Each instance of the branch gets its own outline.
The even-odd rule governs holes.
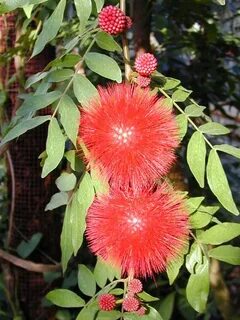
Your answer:
[[[53,272],[60,271],[61,269],[61,265],[59,264],[54,265],[52,264],[43,264],[37,263],[19,258],[13,255],[8,253],[1,249],[0,250],[0,259],[2,259],[16,266],[31,272],[43,273],[48,272]]]
[[[124,58],[125,72],[125,76],[128,81],[130,79],[131,67],[129,63],[130,63],[130,55],[129,51],[128,42],[126,37],[126,33],[125,32],[122,36],[123,54]],[[126,15],[126,0],[120,0],[120,8]]]

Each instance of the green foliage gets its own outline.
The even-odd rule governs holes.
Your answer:
[[[59,108],[60,120],[63,126],[65,133],[76,147],[76,143],[78,132],[80,120],[80,113],[77,107],[73,101],[69,96],[65,95],[60,99],[59,106]]]
[[[93,273],[84,265],[82,264],[78,266],[78,285],[80,290],[86,295],[91,297],[95,295],[96,291],[96,282]]]
[[[225,222],[214,226],[200,234],[198,238],[202,243],[216,245],[221,244],[227,242],[240,235],[240,224],[236,223],[233,223]]]
[[[51,291],[47,294],[46,298],[54,304],[61,307],[74,308],[80,307],[84,306],[85,303],[83,299],[73,292],[69,290],[65,289],[56,289]]]
[[[240,248],[238,247],[234,247],[230,245],[224,245],[212,249],[208,251],[209,258],[210,257],[211,257],[215,259],[229,263],[233,265],[239,265],[240,263]]]
[[[122,77],[121,70],[116,62],[110,57],[104,54],[97,53],[93,52],[86,54],[85,61],[86,63],[89,68],[90,69],[94,72],[104,77],[117,82],[120,83],[122,82]]]
[[[74,2],[79,20],[80,20],[80,31],[83,31],[85,28],[87,22],[91,14],[92,8],[92,4],[91,0],[74,0]]]
[[[63,192],[64,191],[69,191],[73,190],[76,184],[77,178],[76,180],[76,176],[72,173],[63,172],[60,177],[57,178],[56,183],[57,186],[59,190]]]
[[[47,157],[44,163],[42,171],[42,178],[46,177],[50,172],[56,168],[62,159],[64,153],[65,145],[65,138],[59,126],[58,122],[56,118],[52,118],[49,124],[48,131],[48,135],[46,145],[46,149]]]
[[[190,140],[189,141],[187,151],[187,161],[190,168],[194,176],[202,189],[204,186],[205,174],[205,170],[206,148],[206,143],[202,134],[198,131],[196,131],[192,136]]]
[[[66,0],[60,0],[60,1],[53,13],[44,23],[43,28],[36,41],[32,55],[32,57],[36,56],[38,54],[43,50],[47,43],[48,43],[55,38],[60,28],[63,18],[63,16],[66,4]]]
[[[105,32],[100,31],[100,32],[97,33],[96,38],[96,42],[99,47],[105,50],[113,52],[115,51],[120,52],[122,51],[122,49],[119,45],[114,39],[112,36]]]
[[[20,136],[25,133],[29,130],[33,129],[38,126],[50,120],[50,116],[38,116],[32,119],[30,119],[24,120],[19,123],[10,130],[9,131],[4,137],[1,142],[1,146],[14,139]]]
[[[239,212],[233,200],[232,195],[226,176],[223,168],[217,153],[215,150],[211,150],[209,156],[207,167],[207,178],[209,186],[222,205],[233,214],[237,215],[240,213]]]
[[[55,193],[51,198],[49,202],[46,206],[45,211],[49,210],[53,210],[59,207],[67,204],[68,202],[68,194],[65,192],[57,192],[59,193]]]
[[[87,104],[90,100],[97,96],[98,96],[98,92],[96,88],[94,86],[85,76],[78,74],[74,77],[73,83],[73,87],[74,93],[77,99],[84,109],[85,106],[87,109]]]
[[[191,305],[197,312],[201,313],[205,311],[207,301],[209,292],[209,269],[208,271],[209,265],[207,259],[204,259],[204,260],[202,264],[198,264],[196,268],[196,273],[192,273],[189,278],[186,289],[186,294],[188,301]]]
[[[40,242],[42,238],[42,234],[40,233],[35,233],[31,238],[29,241],[24,241],[24,240],[18,245],[17,249],[16,249],[19,256],[23,258],[27,258],[36,248]]]

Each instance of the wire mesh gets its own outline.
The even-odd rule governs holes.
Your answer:
[[[10,246],[15,248],[24,238],[30,239],[33,234],[40,231],[44,235],[40,245],[41,251],[53,258],[59,261],[59,246],[58,248],[60,230],[59,221],[55,217],[44,212],[44,209],[51,196],[54,192],[54,176],[49,176],[44,180],[40,178],[41,174],[41,168],[39,164],[38,156],[45,148],[47,132],[47,125],[45,124],[32,131],[28,132],[10,145],[9,149],[13,164],[15,180],[15,207],[13,219],[13,227]],[[26,319],[48,319],[48,311],[42,307],[41,301],[43,297],[49,289],[44,281],[42,274],[33,273],[18,269],[17,275],[18,293],[18,298]],[[7,49],[14,47],[16,38],[16,16],[13,14],[8,14],[0,17],[0,53],[6,53]],[[42,70],[52,58],[54,51],[48,48],[43,53],[26,63],[24,70],[24,75],[26,78],[33,74]],[[20,89],[18,82],[13,81],[7,89],[9,98],[7,108],[7,113],[9,117],[13,114],[18,106],[18,100],[17,96]],[[0,80],[5,84],[16,72],[13,58],[8,64],[0,67]],[[32,261],[44,263],[52,263],[43,255],[38,252],[30,256]],[[11,201],[12,177],[9,172],[9,196]]]

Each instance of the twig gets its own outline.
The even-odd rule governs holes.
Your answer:
[[[130,73],[132,72],[130,64],[129,65],[130,59],[130,55],[129,51],[128,42],[126,37],[126,33],[125,32],[122,36],[123,55],[124,56],[125,74],[126,79],[129,81],[130,77]],[[126,0],[120,0],[120,8],[125,14],[126,12]]]
[[[61,269],[61,264],[54,265],[50,264],[43,264],[37,263],[19,258],[13,255],[8,253],[1,249],[0,250],[0,259],[2,259],[16,266],[24,269],[31,272],[42,273],[49,272],[53,272],[60,271]]]

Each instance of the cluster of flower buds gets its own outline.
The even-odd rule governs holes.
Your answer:
[[[122,304],[122,309],[125,311],[130,312],[134,312],[138,315],[144,315],[146,311],[145,307],[141,305],[140,299],[138,298],[136,294],[140,293],[143,289],[142,282],[138,279],[132,279],[129,283],[128,285],[128,289],[126,295],[121,302]],[[100,310],[106,311],[110,311],[116,308],[117,305],[120,305],[113,294],[107,293],[105,294],[101,294],[98,299],[98,303]]]
[[[112,35],[117,35],[129,29],[132,25],[132,21],[130,17],[125,15],[123,11],[114,6],[110,5],[103,8],[99,15],[99,27],[104,31]]]

